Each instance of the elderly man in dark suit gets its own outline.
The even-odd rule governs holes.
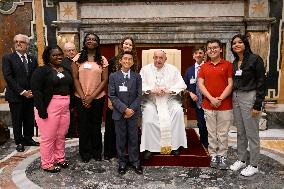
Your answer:
[[[27,54],[29,39],[27,35],[19,34],[14,37],[14,44],[15,52],[3,56],[2,61],[2,69],[5,80],[7,84],[6,88],[5,99],[9,102],[9,106],[11,114],[12,120],[14,139],[17,146],[16,149],[18,152],[22,152],[25,150],[24,146],[37,146],[40,144],[32,139],[34,132],[34,114],[33,99],[33,95],[30,89],[30,79],[33,72],[37,66],[37,61],[31,56]]]
[[[70,123],[69,127],[67,135],[66,133],[66,138],[69,138],[78,137],[78,122],[77,118],[78,116],[77,109],[75,106],[75,101],[74,88],[73,83],[71,87],[70,102]],[[66,69],[71,71],[71,65],[73,61],[73,59],[77,54],[77,52],[75,44],[72,42],[66,42],[64,45],[63,49],[64,53],[64,58],[63,58],[61,66]]]

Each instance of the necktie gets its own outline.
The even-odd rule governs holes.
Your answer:
[[[195,69],[197,69],[196,84],[196,94],[198,98],[197,105],[198,108],[201,108],[202,100],[202,95],[200,89],[199,91],[198,82],[198,74],[200,67],[201,66],[197,66],[197,68]]]
[[[28,64],[26,59],[24,55],[21,56],[22,60],[22,61],[24,65],[26,73],[28,74]]]

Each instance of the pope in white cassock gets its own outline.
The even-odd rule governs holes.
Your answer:
[[[162,154],[169,154],[171,153],[176,156],[179,155],[179,148],[182,147],[187,148],[187,143],[184,120],[184,114],[178,94],[187,88],[178,69],[173,65],[165,63],[167,59],[165,51],[160,50],[154,51],[154,63],[146,65],[141,69],[140,74],[142,78],[142,89],[144,96],[142,118],[142,131],[140,151],[144,153],[144,159],[148,159],[152,156],[151,152],[159,152]]]

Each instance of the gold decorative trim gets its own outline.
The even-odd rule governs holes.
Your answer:
[[[161,147],[160,153],[163,154],[170,154],[172,150],[171,146],[163,146],[165,147]]]

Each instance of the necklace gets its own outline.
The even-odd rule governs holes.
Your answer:
[[[50,64],[50,65],[53,69],[59,73],[63,72],[64,71],[63,67],[59,66],[60,67],[55,67],[54,65]]]

